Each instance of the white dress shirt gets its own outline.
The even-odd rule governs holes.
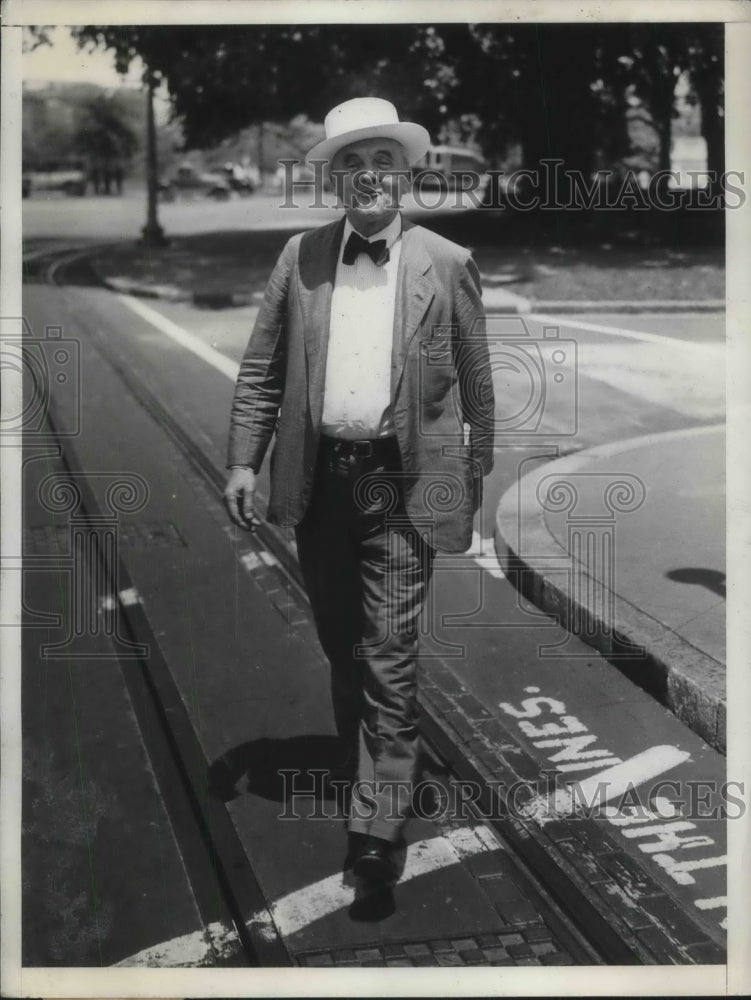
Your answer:
[[[364,253],[359,254],[352,265],[342,263],[343,251],[353,227],[346,219],[339,253],[332,297],[321,433],[330,436],[352,439],[365,439],[393,435],[390,401],[391,363],[397,275],[401,250],[402,216],[398,215],[385,228],[367,238],[369,242],[386,239],[391,259],[379,267]]]

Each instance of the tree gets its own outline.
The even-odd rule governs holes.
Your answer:
[[[116,96],[110,97],[101,93],[86,105],[80,118],[75,138],[77,148],[92,165],[102,165],[103,169],[115,164],[125,165],[138,147],[138,139],[127,120],[125,112]]]
[[[718,178],[725,170],[724,143],[724,24],[710,24],[699,26],[693,25],[686,28],[683,63],[688,75],[692,98],[698,102],[701,112],[701,124],[702,134],[707,144],[708,170]]]
[[[31,52],[44,45],[51,46],[52,42],[50,34],[54,26],[44,25],[31,25],[23,28],[22,48],[24,53]]]
[[[125,73],[134,59],[140,57],[157,79],[164,81],[169,91],[175,117],[180,119],[188,147],[204,148],[247,126],[264,121],[287,121],[302,113],[319,122],[332,105],[351,96],[374,92],[394,99],[406,113],[421,113],[427,123],[439,121],[440,94],[435,95],[434,78],[436,67],[432,52],[420,42],[429,29],[410,25],[301,25],[211,25],[207,26],[82,26],[71,29],[81,46],[101,45],[113,51],[117,70]]]
[[[416,117],[436,135],[448,120],[478,124],[478,137],[493,166],[503,158],[512,142],[520,145],[524,166],[535,168],[543,158],[562,159],[564,168],[587,174],[628,152],[627,96],[634,93],[649,111],[660,138],[660,166],[669,165],[675,82],[680,72],[687,71],[702,109],[705,130],[716,157],[721,133],[721,34],[715,25],[601,23],[528,25],[443,23],[382,25],[247,25],[119,27],[85,26],[73,29],[81,44],[101,44],[113,50],[118,68],[125,71],[137,55],[170,92],[174,116],[182,123],[187,146],[205,148],[254,123],[287,121],[301,113],[318,122],[332,105],[351,96],[377,94],[394,100],[404,117]]]

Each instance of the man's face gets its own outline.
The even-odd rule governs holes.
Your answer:
[[[377,231],[387,225],[399,210],[401,192],[405,190],[407,183],[408,162],[403,147],[396,140],[384,138],[371,138],[352,143],[338,151],[332,160],[331,169],[335,190],[354,227],[364,233]],[[402,175],[394,174],[394,171],[403,171]]]

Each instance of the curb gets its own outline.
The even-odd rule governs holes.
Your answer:
[[[111,290],[119,293],[148,298],[163,299],[173,301],[180,301],[190,298],[192,294],[170,285],[151,285],[143,284],[126,277],[117,276],[113,277],[103,276],[94,265],[94,270],[104,285]]]
[[[678,300],[644,300],[639,302],[618,300],[595,301],[591,300],[574,301],[564,300],[536,301],[532,304],[534,311],[543,312],[574,313],[667,313],[698,312],[724,312],[726,308],[725,300],[709,299],[692,301]]]
[[[684,301],[676,300],[647,300],[640,302],[610,300],[606,301],[585,300],[581,301],[534,301],[502,288],[486,287],[483,291],[483,303],[487,314],[524,314],[535,312],[567,314],[588,313],[616,313],[629,314],[652,313],[693,313],[724,312],[726,307],[725,300]],[[243,291],[187,291],[172,285],[152,285],[140,283],[126,277],[98,275],[104,285],[114,291],[135,296],[170,301],[189,301],[197,307],[218,309],[243,307],[256,304],[260,297],[258,293]]]
[[[113,291],[134,296],[175,302],[188,301],[199,307],[219,309],[252,305],[259,301],[256,293],[244,291],[187,291],[172,285],[154,285],[146,284],[124,277],[106,277],[97,272],[100,279],[105,286]]]
[[[528,313],[532,310],[532,303],[529,299],[500,287],[487,287],[483,288],[482,297],[483,305],[487,313],[495,314],[502,313],[509,313],[513,314]]]
[[[107,277],[99,274],[100,279],[105,286],[116,292],[140,297],[173,301],[189,301],[197,307],[219,309],[255,305],[261,297],[258,293],[234,290],[206,291],[196,290],[192,292],[184,290],[172,285],[156,285],[146,284],[121,276]],[[504,313],[516,314],[530,312],[533,306],[528,299],[502,289],[484,289],[483,302],[488,312],[493,314]]]
[[[601,595],[604,585],[585,571],[577,574],[580,581],[575,594],[568,575],[557,572],[554,580],[550,574],[551,557],[568,560],[571,556],[549,532],[536,493],[541,470],[536,470],[524,476],[503,495],[496,512],[495,547],[503,569],[526,598],[596,650],[633,680],[642,684],[702,739],[722,753],[726,753],[726,718],[725,665],[712,658],[646,612],[610,590],[615,620],[608,623],[603,616]],[[558,475],[580,471],[596,459],[612,456],[666,434],[656,434],[621,441],[555,460],[544,466],[546,476],[553,468]],[[671,438],[708,433],[719,429],[715,426],[668,433]],[[521,553],[519,524],[523,519],[525,544],[535,553],[546,552],[545,558]],[[652,679],[646,686],[643,679],[648,672]]]

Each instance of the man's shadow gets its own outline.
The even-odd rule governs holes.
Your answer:
[[[341,745],[336,736],[309,734],[285,738],[263,738],[246,742],[231,748],[210,764],[207,774],[207,791],[210,797],[226,803],[248,793],[281,803],[288,801],[297,789],[311,790],[316,801],[333,800],[342,803],[342,787],[328,780],[341,758]],[[355,887],[355,898],[349,910],[352,919],[359,922],[377,922],[391,915],[396,909],[391,885],[372,884],[356,879],[345,860],[345,878]],[[394,853],[397,874],[401,877],[406,861],[406,845],[401,843]],[[430,767],[432,759],[423,757],[422,766]],[[290,772],[296,772],[293,780]]]
[[[210,797],[227,803],[245,793],[255,794],[272,801],[285,802],[296,792],[311,790],[316,800],[330,799],[342,794],[329,780],[341,756],[340,744],[335,736],[308,734],[285,738],[263,738],[246,742],[232,748],[211,763],[208,769],[207,791]]]

